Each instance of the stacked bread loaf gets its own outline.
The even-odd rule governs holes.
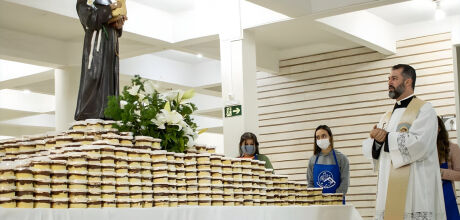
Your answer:
[[[61,133],[53,133],[0,141],[0,208],[103,208],[107,207],[126,208],[172,207],[181,206],[279,206],[338,205],[342,204],[342,194],[322,194],[322,189],[308,189],[306,184],[288,181],[288,177],[274,174],[272,169],[265,169],[265,162],[247,159],[231,158],[216,153],[214,147],[198,146],[188,149],[186,153],[178,153],[168,152],[161,149],[161,140],[145,136],[134,136],[129,132],[119,132],[111,126],[115,121],[87,120],[74,123],[71,130]]]

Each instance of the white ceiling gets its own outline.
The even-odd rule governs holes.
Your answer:
[[[84,37],[84,30],[78,19],[64,16],[16,4],[3,1],[0,1],[0,28],[2,28],[29,34],[39,37],[49,38],[65,42],[70,42],[77,43],[78,47],[81,48]],[[129,34],[125,34],[125,36],[120,39],[120,47],[121,55],[123,56],[135,50],[143,49],[147,47],[153,47],[153,46],[131,39],[133,36]],[[79,48],[76,52],[81,55],[81,51]]]
[[[20,90],[28,90],[31,92],[44,94],[53,95],[55,94],[55,88],[54,79],[50,79],[50,80],[43,81],[31,84],[14,87],[11,89]]]
[[[0,60],[0,81],[13,79],[17,77],[21,77],[30,75],[41,72],[47,71],[51,69],[51,68],[34,65],[11,61],[5,60]]]
[[[360,45],[324,30],[315,22],[308,18],[299,18],[301,19],[296,19],[259,26],[247,29],[253,31],[257,45],[270,47],[275,49],[280,52],[280,56],[284,58],[291,55],[298,56],[288,52],[286,56],[283,52],[302,47],[308,48],[308,51],[303,51],[303,55],[307,55],[324,52],[356,47],[360,46]],[[219,39],[207,42],[199,43],[187,46],[186,48],[190,50],[205,54],[212,58],[219,59],[220,55]]]
[[[152,55],[164,58],[173,60],[190,64],[197,64],[203,62],[208,61],[211,59],[204,57],[197,57],[198,53],[194,54],[184,52],[176,50],[165,50],[163,51],[157,52],[152,54]]]
[[[434,19],[435,8],[435,3],[431,0],[413,0],[395,4],[383,6],[374,8],[366,10],[374,14],[395,25],[402,25],[419,22],[430,20]],[[446,16],[456,15],[460,14],[460,0],[441,0],[440,5],[441,9],[446,12]]]
[[[345,47],[356,47],[358,45],[321,29],[316,22],[306,18],[301,18],[297,19],[291,20],[258,27],[251,29],[255,31],[256,42],[268,45],[278,50],[282,50],[309,45],[326,43],[331,45],[340,44]]]
[[[154,8],[170,13],[176,13],[192,9],[193,8],[195,4],[195,0],[135,0],[135,1]],[[129,1],[127,4],[128,8],[129,6]]]
[[[208,57],[216,59],[220,59],[220,44],[219,40],[213,40],[211,41],[210,41],[199,43],[194,44],[186,46],[185,48],[191,51],[195,51],[199,53],[206,54]]]
[[[82,26],[77,19],[75,19],[48,12],[35,9],[34,8],[26,7],[16,4],[3,1],[0,1],[0,27],[12,30],[45,37],[64,41],[78,37],[81,40],[84,34]]]
[[[23,111],[14,110],[1,108],[0,111],[0,121],[8,120],[8,119],[24,117],[34,115],[35,113]]]

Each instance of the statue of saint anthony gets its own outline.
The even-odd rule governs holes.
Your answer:
[[[119,42],[118,40],[121,36],[124,23],[127,19],[126,15],[113,15],[113,11],[118,10],[123,7],[121,0],[113,3],[109,0],[77,0],[76,9],[81,23],[85,32],[81,71],[79,91],[76,110],[74,120],[97,119],[105,119],[104,112],[109,96],[119,96]]]

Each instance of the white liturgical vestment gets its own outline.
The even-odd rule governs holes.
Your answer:
[[[419,113],[413,122],[408,132],[400,132],[396,130],[406,108],[396,108],[393,113],[387,125],[384,125],[385,115],[381,118],[378,128],[384,127],[388,133],[388,146],[389,152],[385,152],[383,144],[380,148],[380,155],[378,159],[373,159],[372,150],[374,143],[374,139],[369,138],[363,142],[363,153],[365,157],[373,160],[374,168],[379,170],[375,220],[384,220],[384,215],[390,170],[392,163],[395,169],[406,165],[410,166],[410,170],[409,181],[406,195],[401,195],[401,199],[406,199],[404,220],[442,220],[446,219],[445,214],[444,203],[437,149],[437,137],[438,127],[437,116],[435,111],[430,103],[425,103],[421,108]]]

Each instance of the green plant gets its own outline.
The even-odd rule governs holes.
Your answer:
[[[113,96],[109,97],[108,105],[105,111],[105,116],[119,122],[113,126],[120,131],[128,131],[132,132],[136,135],[150,136],[156,138],[162,139],[161,145],[163,149],[174,152],[183,152],[189,146],[193,146],[198,135],[196,131],[197,126],[191,117],[192,113],[197,110],[196,106],[188,101],[194,96],[194,89],[184,92],[180,90],[172,91],[165,93],[159,93],[152,82],[143,79],[137,75],[133,78],[130,86],[125,86],[120,96]]]

